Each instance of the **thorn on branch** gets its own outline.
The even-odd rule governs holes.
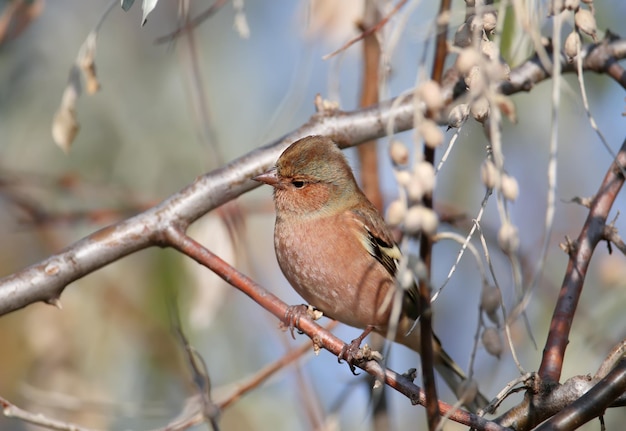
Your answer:
[[[406,378],[408,379],[412,382],[414,382],[417,377],[417,371],[415,368],[411,368],[401,375]]]
[[[323,99],[321,95],[318,92],[315,97],[314,102],[315,108],[317,113],[322,114],[338,112],[340,107],[338,102],[330,101],[332,100]]]
[[[45,301],[46,303],[55,307],[62,311],[63,308],[60,299],[60,297],[56,296]]]
[[[594,197],[580,197],[576,196],[571,199],[571,200],[565,202],[575,203],[583,206],[587,208],[590,208]]]
[[[574,240],[573,240],[567,236],[565,236],[565,241],[564,243],[560,243],[559,246],[568,256],[570,256],[574,254],[578,248],[578,242]]]
[[[607,245],[609,254],[612,254],[612,244],[616,246],[622,253],[626,255],[626,244],[621,238],[615,226],[614,225],[614,221],[609,224],[610,225],[605,225],[603,231],[603,239],[607,241]]]

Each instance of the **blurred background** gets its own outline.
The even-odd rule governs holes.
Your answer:
[[[75,112],[81,127],[69,153],[54,145],[50,129],[77,52],[110,3],[102,0],[0,0],[0,29],[6,30],[0,50],[0,275],[5,276],[38,261],[98,229],[147,208],[192,182],[194,178],[297,128],[314,113],[313,98],[318,93],[347,110],[358,109],[362,71],[360,44],[329,60],[321,59],[357,34],[355,23],[363,14],[362,0],[293,2],[288,0],[228,2],[190,35],[159,44],[154,41],[179,27],[178,2],[160,2],[142,28],[140,3],[126,13],[118,6],[106,17],[98,33],[96,65],[101,91],[78,98]],[[170,313],[175,296],[185,332],[206,363],[216,402],[227,398],[238,385],[297,346],[311,342],[303,335],[292,339],[265,310],[185,257],[168,250],[152,249],[131,255],[68,286],[62,297],[62,310],[39,303],[0,318],[0,396],[26,409],[92,428],[142,430],[163,427],[179,414],[194,390],[179,340],[172,333]],[[328,352],[309,353],[222,411],[222,430],[372,429],[368,390],[362,375],[356,378]],[[526,370],[537,370],[553,307],[568,259],[558,246],[566,236],[577,237],[588,211],[568,200],[594,194],[612,159],[588,123],[575,75],[564,76],[559,115],[559,164],[555,225],[544,270],[526,313],[537,348],[520,322],[511,328],[521,362]],[[505,123],[503,134],[505,168],[519,182],[520,194],[510,211],[520,232],[522,260],[535,271],[544,232],[550,116],[550,80],[512,98],[517,107],[518,124]],[[279,272],[273,251],[273,211],[270,188],[260,188],[209,214],[193,226],[192,235],[288,303],[302,302]],[[609,349],[626,336],[626,258],[601,244],[594,256],[567,350],[563,378],[595,372]],[[391,98],[413,87],[420,72],[429,72],[436,2],[411,1],[387,26],[384,37],[397,37],[397,46],[390,48],[389,77],[380,97]],[[435,306],[435,328],[446,349],[464,368],[468,365],[476,331],[481,281],[474,262],[467,253]],[[487,143],[481,126],[471,119],[463,128],[448,161],[437,178],[436,202],[475,218],[485,192],[479,174]],[[605,75],[585,74],[591,112],[614,152],[620,147],[626,133],[624,91]],[[498,361],[479,345],[474,372],[482,391],[492,397],[519,374],[508,349]],[[423,408],[388,390],[392,429],[404,429],[423,420]],[[530,54],[529,36],[507,17],[503,55],[513,68]],[[596,18],[601,35],[607,29],[625,35],[626,4],[620,0],[608,0],[597,5]],[[434,248],[433,284],[442,285],[461,246],[444,241]],[[386,204],[398,196],[387,154],[389,138],[379,141],[382,188]],[[493,257],[508,308],[515,303],[509,260],[496,252]],[[420,365],[417,355],[396,345],[388,356],[388,365],[399,373]],[[493,251],[500,222],[493,199],[481,225]],[[528,7],[541,19],[543,35],[551,33],[544,2],[529,2]],[[607,411],[607,428],[617,430],[626,418],[624,409]],[[0,415],[0,430],[38,429]],[[464,20],[464,2],[456,1],[452,29]],[[360,332],[340,325],[334,332],[349,341]],[[190,2],[191,17],[208,8],[211,2]],[[414,134],[407,132],[394,137],[410,145]],[[625,211],[624,199],[618,199],[612,215]],[[442,398],[452,402],[455,397],[441,386]],[[623,233],[625,221],[619,216],[614,225]],[[470,225],[454,229],[465,236]],[[571,20],[565,23],[564,36],[571,30]],[[393,2],[379,2],[389,12]]]

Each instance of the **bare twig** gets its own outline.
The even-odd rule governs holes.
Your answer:
[[[211,6],[187,22],[181,27],[170,33],[160,37],[156,39],[155,43],[159,44],[169,42],[174,40],[179,37],[183,33],[195,28],[201,24],[216,13],[226,4],[227,0],[216,0]]]
[[[624,339],[613,348],[609,354],[608,354],[596,373],[594,377],[600,379],[606,376],[612,368],[614,368],[618,361],[625,357],[626,357],[626,339]]]
[[[423,382],[427,395],[428,404],[426,406],[429,430],[433,431],[439,428],[442,420],[435,402],[438,398],[434,375],[434,358],[432,338],[433,334],[432,329],[431,298],[432,292],[430,279],[433,239],[427,235],[422,235],[420,239],[419,252],[420,259],[424,264],[427,271],[428,279],[422,279],[418,280],[420,302],[420,355],[422,366],[422,374]],[[437,17],[438,27],[431,79],[440,85],[442,84],[445,60],[447,56],[447,41],[448,19],[451,7],[451,0],[441,0]],[[423,150],[424,161],[434,166],[435,150],[429,145],[424,145]],[[433,195],[423,197],[423,205],[428,209],[433,209]]]
[[[352,45],[357,42],[373,34],[382,28],[402,7],[406,2],[408,0],[399,0],[390,13],[373,26],[370,27],[354,38],[350,40],[338,49],[322,57],[326,60],[344,51]]]
[[[292,363],[296,361],[306,354],[313,350],[310,342],[306,342],[298,347],[290,350],[282,357],[264,367],[247,380],[243,382],[236,384],[236,389],[225,398],[218,402],[221,409],[225,409],[241,398],[245,394],[258,387],[269,378]],[[331,321],[324,329],[329,332],[337,325],[337,321]]]
[[[211,381],[205,361],[195,348],[189,342],[183,330],[175,299],[169,304],[173,304],[170,309],[170,316],[172,329],[176,337],[184,350],[187,362],[200,403],[200,412],[203,419],[210,424],[213,431],[219,431],[218,419],[221,411],[212,399],[211,386]]]
[[[53,430],[68,431],[95,431],[92,429],[46,417],[45,415],[38,413],[32,413],[16,406],[0,396],[0,405],[2,408],[3,412],[6,417],[12,417],[23,421],[29,423]]]

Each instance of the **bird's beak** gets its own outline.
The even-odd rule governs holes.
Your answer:
[[[279,187],[279,180],[277,175],[276,166],[268,171],[257,176],[253,178],[253,180],[261,182],[274,187]]]

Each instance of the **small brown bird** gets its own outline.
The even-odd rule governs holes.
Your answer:
[[[387,338],[390,325],[390,316],[396,292],[395,278],[401,254],[388,227],[377,210],[360,189],[342,152],[331,139],[321,136],[308,136],[294,143],[283,152],[273,169],[254,178],[273,187],[276,212],[274,242],[277,259],[282,272],[296,291],[311,305],[328,317],[360,329],[371,328]],[[420,353],[420,329],[413,327],[419,316],[418,292],[416,286],[403,294],[400,319],[395,328],[395,341]],[[433,336],[436,368],[454,392],[465,378],[462,370],[443,350],[437,338]],[[481,407],[486,401],[483,396],[477,403]]]

